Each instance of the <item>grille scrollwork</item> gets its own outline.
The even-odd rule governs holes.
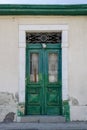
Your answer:
[[[49,43],[53,44],[57,43],[61,43],[61,32],[57,32],[47,33],[31,33],[27,32],[26,35],[26,42],[30,44],[30,43],[34,44],[39,43]]]

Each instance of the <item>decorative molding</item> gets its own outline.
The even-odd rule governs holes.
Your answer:
[[[24,47],[20,47],[19,50],[19,101],[20,103],[25,102],[25,45]]]
[[[63,30],[63,31],[67,31],[68,29],[68,25],[67,24],[65,25],[61,24],[63,25],[52,25],[54,24],[50,25],[31,25],[33,24],[26,25],[23,24],[19,25],[19,31],[22,31],[20,33],[22,32],[23,35],[25,32],[24,30],[33,32],[34,31],[38,31],[47,32],[45,31],[49,32],[53,31],[57,32]],[[20,36],[20,34],[18,35]],[[20,38],[19,40],[21,40]]]

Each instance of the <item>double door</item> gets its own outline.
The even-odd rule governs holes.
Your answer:
[[[60,45],[56,44],[29,44],[31,45],[27,45],[26,52],[26,115],[61,115],[62,113],[62,100],[61,93],[62,88],[61,75],[61,49]]]

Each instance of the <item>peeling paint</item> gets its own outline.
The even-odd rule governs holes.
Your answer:
[[[63,115],[66,119],[66,121],[70,121],[70,111],[69,100],[65,100],[62,102],[63,108]]]
[[[25,103],[19,103],[18,106],[17,115],[19,116],[23,116],[25,113]]]

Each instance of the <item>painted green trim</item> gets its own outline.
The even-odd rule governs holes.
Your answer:
[[[13,4],[15,5],[9,4],[0,4],[0,15],[87,15],[87,4],[73,5],[20,5],[22,4],[18,5]]]
[[[25,114],[25,103],[24,102],[22,103],[18,103],[17,115],[20,116],[24,116]]]
[[[70,101],[66,100],[64,101],[63,102],[63,115],[66,119],[66,121],[70,121],[70,109],[69,102]]]

